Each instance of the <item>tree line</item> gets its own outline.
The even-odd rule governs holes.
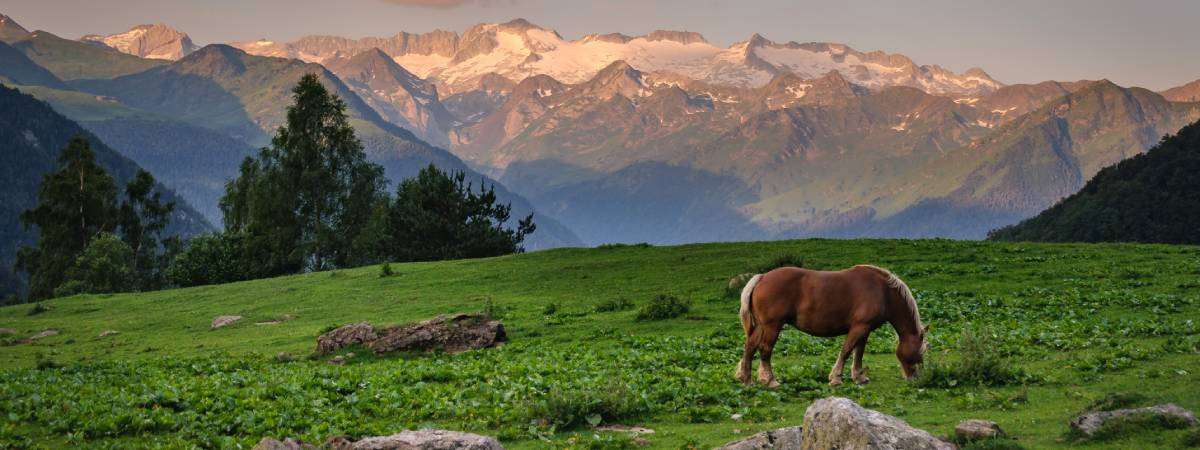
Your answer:
[[[398,184],[394,195],[389,194],[382,167],[369,161],[346,115],[346,104],[310,73],[295,86],[285,125],[278,129],[269,146],[242,161],[237,178],[227,182],[220,204],[224,231],[197,236],[186,242],[162,234],[175,204],[162,201],[153,177],[143,169],[125,187],[123,196],[118,196],[114,180],[96,162],[87,140],[76,136],[60,153],[56,170],[43,176],[37,205],[20,216],[26,227],[36,227],[40,233],[38,245],[20,249],[16,267],[29,275],[29,300],[81,293],[107,293],[220,283],[392,261],[421,261],[492,256],[523,251],[523,238],[537,229],[530,214],[508,228],[512,205],[498,203],[493,187],[468,182],[463,172],[445,172],[432,165]]]

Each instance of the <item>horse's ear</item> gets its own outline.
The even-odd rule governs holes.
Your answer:
[[[922,337],[927,335],[930,328],[930,327],[931,326],[928,325],[924,326],[921,332]]]

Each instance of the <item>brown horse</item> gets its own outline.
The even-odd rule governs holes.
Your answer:
[[[896,352],[905,379],[911,378],[922,361],[927,346],[924,340],[929,328],[922,326],[914,297],[905,283],[888,270],[868,265],[860,265],[841,271],[817,271],[792,267],[777,268],[765,274],[754,275],[742,290],[740,317],[746,336],[744,352],[735,376],[744,383],[750,382],[751,361],[756,351],[761,352],[758,381],[771,387],[778,386],[771,367],[771,355],[782,327],[788,323],[808,334],[821,337],[848,336],[829,375],[829,384],[833,386],[841,385],[845,360],[851,351],[855,352],[852,377],[857,384],[869,383],[862,360],[869,333],[884,323],[890,323],[898,334],[899,340]]]

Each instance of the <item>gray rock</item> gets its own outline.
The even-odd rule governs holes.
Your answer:
[[[12,328],[0,328],[0,335],[13,335],[17,334],[17,330],[16,330]]]
[[[329,360],[330,365],[331,364],[338,365],[342,365],[345,363],[345,359],[343,356],[339,355]]]
[[[290,438],[281,441],[271,438],[265,437],[253,447],[253,450],[315,450],[319,448],[314,445],[310,444]]]
[[[442,349],[448,352],[455,352],[492,347],[503,343],[507,340],[502,323],[481,314],[457,314],[455,315],[442,315],[419,323],[392,328],[383,331],[379,338],[367,345],[374,353],[381,354],[396,351],[404,351]]]
[[[35,340],[57,335],[59,334],[59,330],[53,329],[48,329],[34,335],[29,338],[31,340]]]
[[[321,354],[335,351],[346,346],[358,344],[366,344],[373,341],[378,337],[374,328],[368,322],[361,322],[342,326],[336,329],[320,335],[317,339],[317,346],[316,351]]]
[[[740,291],[746,284],[755,274],[751,273],[744,273],[733,277],[728,281],[727,288],[732,291]]]
[[[1071,420],[1070,427],[1074,430],[1086,436],[1092,436],[1107,421],[1118,418],[1139,415],[1163,415],[1176,417],[1192,425],[1197,425],[1197,417],[1190,411],[1174,404],[1161,404],[1156,406],[1108,411],[1100,411],[1084,414]]]
[[[802,434],[803,428],[799,426],[794,426],[761,432],[742,440],[731,442],[719,448],[718,450],[738,450],[797,449],[802,448]]]
[[[243,316],[229,315],[222,315],[214,317],[210,326],[210,330],[212,330],[226,326],[234,323],[241,320]]]
[[[341,447],[357,450],[503,450],[504,448],[495,438],[462,432],[430,429],[407,431],[389,436],[370,437],[355,441],[347,447],[343,443]]]
[[[955,428],[955,435],[962,441],[969,441],[1001,437],[1005,435],[1001,428],[995,422],[984,420],[971,419],[961,421]]]
[[[954,444],[940,440],[929,433],[912,427],[900,419],[861,407],[849,399],[837,397],[830,397],[815,401],[805,412],[801,449],[838,449],[842,450],[861,449],[890,449],[897,450],[924,449],[951,450],[957,448]]]
[[[119,334],[119,332],[115,330],[106,330],[99,333],[98,337],[107,337]]]

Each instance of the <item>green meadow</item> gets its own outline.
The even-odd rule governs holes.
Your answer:
[[[1001,243],[936,240],[801,240],[655,247],[642,245],[553,250],[477,260],[392,264],[390,277],[374,266],[220,285],[136,294],[78,296],[0,308],[0,327],[16,331],[0,337],[0,447],[250,447],[262,437],[294,437],[317,443],[333,435],[381,435],[421,427],[446,428],[497,436],[508,448],[711,448],[764,430],[799,424],[812,399],[841,395],[941,436],[950,436],[957,421],[970,418],[995,420],[1015,439],[1008,443],[1028,448],[1180,448],[1190,430],[1140,430],[1082,442],[1068,436],[1068,420],[1111,392],[1141,394],[1136,406],[1169,402],[1200,411],[1200,247],[1166,245]],[[773,359],[782,386],[776,390],[737,383],[732,375],[743,345],[736,298],[725,291],[729,278],[763,266],[784,255],[808,268],[834,270],[866,262],[891,269],[911,286],[931,335],[927,363],[945,368],[967,359],[963,336],[983,336],[1012,375],[995,383],[946,375],[932,383],[904,382],[894,356],[895,336],[887,325],[872,334],[866,360],[873,383],[828,388],[826,376],[842,340],[810,337],[787,328]],[[375,356],[358,348],[342,367],[327,363],[331,355],[313,355],[316,335],[334,326],[361,321],[382,325],[412,322],[447,313],[486,311],[503,320],[510,343],[502,347],[454,354],[436,352]],[[638,310],[662,294],[688,302],[687,313],[664,320],[637,320]],[[638,436],[593,430],[597,424],[638,425],[656,431]],[[246,317],[229,327],[208,329],[217,314]],[[60,334],[32,341],[26,338],[51,328]]]

